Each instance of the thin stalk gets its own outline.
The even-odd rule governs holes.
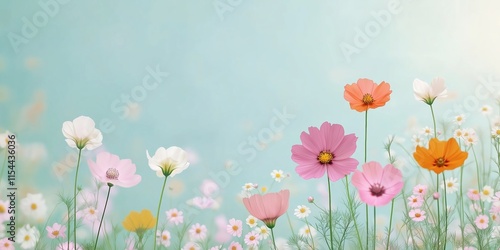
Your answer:
[[[443,171],[442,176],[443,176],[444,196],[444,202],[445,220],[445,229],[444,236],[445,240],[444,241],[444,245],[443,249],[446,249],[447,240],[448,219],[448,215],[447,200],[447,185],[445,179],[445,174]]]
[[[357,222],[353,208],[354,204],[352,202],[351,196],[349,191],[348,178],[349,177],[345,176],[345,182],[347,194],[348,201],[350,214],[351,214],[351,219],[354,223],[355,228],[359,246],[362,248],[362,243],[358,227]]]
[[[433,122],[434,136],[436,138],[437,138],[437,134],[436,125],[435,117],[433,109],[432,104],[428,106],[430,106]]]
[[[275,242],[275,238],[273,230],[273,228],[271,228],[271,232],[273,243],[274,249],[277,250],[278,249]]]
[[[114,184],[108,183],[108,190],[106,199],[104,209],[102,214],[101,219],[98,230],[94,247],[94,250],[96,250],[98,242],[100,232],[101,228],[104,218],[104,217],[108,202],[111,188],[113,185]]]
[[[328,185],[329,203],[329,219],[328,217],[329,222],[330,240],[330,244],[332,250],[333,248],[333,235],[332,218],[332,203],[331,192],[331,188],[330,181],[328,175],[328,169],[327,172],[327,181]]]
[[[386,250],[388,250],[389,249],[390,239],[392,227],[392,222],[394,206],[394,199],[393,197],[391,204],[390,218],[388,232],[386,247]]]
[[[74,182],[74,190],[73,195],[74,193],[73,200],[73,241],[76,246],[76,238],[77,240],[76,233],[76,220],[77,204],[76,200],[77,190],[77,183],[79,170],[81,155],[82,149],[79,149],[76,171]]]
[[[315,247],[315,245],[313,235],[311,233],[310,224],[308,222],[307,218],[305,218],[305,221],[309,231],[309,234],[311,238],[313,250],[317,249]]]
[[[460,217],[460,221],[461,235],[462,243],[461,241],[462,248],[463,250],[465,246],[464,235],[464,210],[463,191],[463,167],[462,165],[460,172],[460,205],[461,207],[460,212],[461,210]]]
[[[375,250],[376,248],[376,240],[377,236],[376,225],[376,208],[374,205],[373,210],[373,225],[374,223],[373,228],[374,232],[373,243],[373,249]]]
[[[368,108],[365,112],[364,134],[364,163],[368,162],[367,161],[367,147],[368,129]],[[368,245],[369,241],[368,236],[369,238],[369,231],[368,222],[369,218],[368,213],[368,205],[366,204],[365,203],[366,222],[366,247],[368,250]]]
[[[440,218],[440,207],[439,205],[440,201],[438,200],[436,200],[437,208],[437,223],[438,227],[437,228],[438,232],[437,245],[439,249],[441,235]],[[436,188],[438,191],[439,187],[439,175],[436,174]]]
[[[159,215],[161,207],[164,191],[166,185],[167,177],[166,175],[163,183],[162,190],[160,195],[159,202],[157,210],[156,217],[155,229],[153,233],[154,237],[154,249],[156,250],[157,243],[156,242],[156,234],[158,227],[158,223]]]

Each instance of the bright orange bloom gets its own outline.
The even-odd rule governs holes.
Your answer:
[[[441,141],[433,137],[429,142],[429,150],[423,147],[417,146],[416,150],[413,155],[415,159],[421,167],[431,170],[438,174],[446,170],[452,170],[458,167],[463,165],[468,156],[468,153],[460,150],[460,148],[457,142],[454,138],[451,138],[447,141]]]
[[[145,209],[140,212],[140,213],[132,210],[122,223],[123,227],[128,231],[137,233],[141,239],[143,237],[142,236],[146,231],[155,227],[155,218],[149,210]]]
[[[390,100],[390,95],[392,91],[389,84],[383,81],[378,85],[369,79],[362,78],[357,81],[357,83],[349,84],[345,85],[344,97],[350,104],[351,109],[361,112],[365,111],[369,109],[373,109],[386,105],[384,104]]]

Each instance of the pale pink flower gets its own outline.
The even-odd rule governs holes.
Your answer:
[[[425,185],[420,184],[416,185],[413,189],[413,194],[416,195],[424,196],[426,193],[428,189],[429,188]]]
[[[166,214],[167,220],[171,223],[172,223],[176,225],[184,223],[183,222],[183,212],[178,210],[174,208],[175,209],[171,209],[167,211],[166,210]]]
[[[488,228],[489,218],[485,215],[478,215],[475,220],[475,224],[478,229],[484,229]]]
[[[500,207],[500,192],[496,192],[492,198],[493,206],[495,206]]]
[[[190,204],[201,209],[202,210],[210,208],[213,208],[216,203],[216,202],[213,198],[204,196],[202,197],[196,197],[190,200],[189,203]]]
[[[193,225],[192,225],[189,231],[190,238],[193,240],[204,240],[207,236],[207,229],[205,225],[202,225],[198,223],[197,223]]]
[[[421,207],[424,201],[423,197],[419,195],[413,195],[409,197],[408,198],[408,205],[413,208],[417,208]]]
[[[242,231],[242,222],[241,220],[237,220],[233,218],[229,220],[229,224],[227,226],[227,232],[233,236],[240,237],[241,237]]]
[[[292,160],[298,164],[295,170],[303,179],[320,178],[326,173],[331,181],[336,181],[353,172],[356,168],[358,164],[357,160],[351,157],[355,151],[357,138],[354,134],[345,135],[343,126],[339,124],[331,124],[325,121],[320,128],[314,127],[309,127],[309,133],[303,132],[300,137],[302,145],[296,145],[292,146]]]
[[[48,226],[46,228],[48,234],[47,235],[48,237],[52,239],[59,238],[65,238],[66,236],[65,234],[66,230],[66,226],[56,223],[54,223],[52,227]]]
[[[234,241],[228,246],[228,250],[243,250],[243,248],[240,243]]]
[[[433,199],[438,200],[440,197],[440,193],[439,192],[435,192],[434,194],[433,192]]]
[[[4,221],[9,220],[10,216],[9,212],[8,214],[8,209],[9,205],[6,201],[0,200],[0,223],[2,223]]]
[[[205,179],[200,186],[200,189],[204,196],[211,197],[219,192],[219,187],[217,183],[210,179]]]
[[[260,236],[257,232],[251,231],[245,235],[244,241],[247,245],[248,246],[256,246],[258,245],[260,240]]]
[[[4,238],[0,240],[0,249],[7,250],[15,250],[14,244],[7,238]]]
[[[277,193],[268,193],[263,195],[257,194],[253,195],[248,198],[244,198],[243,202],[246,208],[250,214],[262,221],[270,228],[274,227],[277,219],[287,211],[289,204],[289,198],[290,194],[289,190],[282,190]]]
[[[389,203],[403,188],[403,180],[401,171],[390,164],[386,165],[384,168],[377,162],[372,161],[362,165],[363,172],[356,170],[351,180],[352,184],[356,187],[359,193],[361,201],[372,206],[383,206]]]
[[[467,193],[467,195],[470,200],[477,201],[480,199],[480,194],[478,190],[476,189],[469,189]]]
[[[128,188],[137,185],[141,180],[141,176],[136,174],[136,167],[130,159],[121,159],[116,155],[111,154],[107,152],[100,152],[96,157],[96,163],[89,159],[88,162],[89,167],[92,174],[97,180],[103,183],[115,185]]]
[[[196,243],[192,242],[188,242],[182,249],[183,250],[201,250],[201,247]]]
[[[420,209],[412,209],[411,211],[410,209],[409,215],[412,220],[416,222],[418,222],[422,221],[426,219],[426,212]]]
[[[220,215],[215,218],[215,223],[217,228],[217,232],[214,237],[217,242],[220,243],[225,243],[231,239],[231,235],[227,232],[227,226],[228,222],[225,216],[224,215]]]

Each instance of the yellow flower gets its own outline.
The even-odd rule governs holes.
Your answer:
[[[134,232],[141,238],[146,231],[155,227],[155,218],[151,212],[152,211],[146,210],[148,209],[143,209],[140,213],[136,211],[131,211],[122,223],[123,226],[127,231]]]

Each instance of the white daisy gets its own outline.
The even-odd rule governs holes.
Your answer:
[[[205,225],[201,225],[198,223],[196,223],[190,228],[189,233],[191,239],[194,240],[204,240],[207,236],[207,229]]]
[[[257,226],[257,220],[254,216],[250,215],[249,215],[246,220],[246,224],[251,228],[253,228]]]
[[[16,236],[15,241],[20,244],[22,249],[33,249],[38,241],[40,237],[40,233],[36,227],[33,227],[28,224],[26,224],[26,225],[19,229],[19,230]]]
[[[260,226],[262,227],[258,227],[255,229],[255,233],[256,231],[259,235],[261,240],[262,239],[267,239],[269,237],[270,233],[269,228],[268,230],[267,226]]]
[[[418,135],[413,135],[412,138],[413,145],[416,147],[417,146],[424,146],[424,142],[422,138]]]
[[[310,238],[311,236],[313,237],[317,234],[317,230],[313,227],[309,225],[306,225],[299,229],[299,235]]]
[[[277,182],[281,182],[281,180],[285,177],[282,170],[273,170],[271,174],[272,178]]]
[[[491,202],[492,200],[493,194],[494,196],[494,191],[492,187],[487,185],[485,186],[484,186],[480,194],[481,200],[484,201]]]
[[[251,191],[255,189],[255,184],[251,183],[244,183],[246,184],[242,186],[242,189],[245,191]]]
[[[421,130],[421,134],[425,135],[425,136],[429,137],[433,136],[433,130],[430,128],[426,126],[427,127],[425,127]]]
[[[20,205],[21,210],[25,216],[39,221],[43,221],[45,219],[47,211],[47,208],[45,200],[42,194],[34,194],[28,193],[26,197],[21,200]]]
[[[457,191],[458,191],[459,186],[458,179],[456,178],[451,177],[445,181],[446,187],[446,193],[453,193]],[[441,187],[443,190],[444,188],[444,186],[442,182]]]
[[[492,107],[488,105],[483,105],[480,110],[483,115],[487,115],[491,114],[492,110]]]
[[[311,211],[308,207],[303,205],[300,205],[295,209],[294,214],[296,216],[300,219],[302,219],[308,217],[311,212]]]
[[[453,137],[458,140],[462,140],[463,138],[463,133],[462,129],[456,129],[453,134]]]
[[[498,126],[494,126],[491,131],[491,134],[492,138],[500,138],[500,127]]]
[[[459,114],[461,115],[455,116],[455,117],[453,121],[453,122],[459,126],[465,121],[465,115],[463,114]]]

